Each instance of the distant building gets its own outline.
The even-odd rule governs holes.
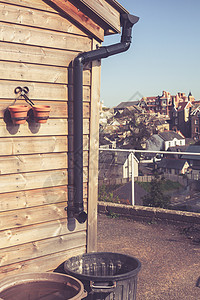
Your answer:
[[[157,151],[162,150],[166,151],[169,147],[173,147],[177,145],[180,146],[184,146],[185,144],[185,137],[182,135],[176,132],[172,131],[163,131],[165,132],[161,132],[158,134],[154,134],[147,140],[146,145],[146,149],[148,150]]]
[[[99,158],[99,179],[103,179],[122,178],[131,178],[132,174],[132,168],[131,153],[121,152],[100,151]],[[138,175],[138,164],[139,162],[135,156],[134,157],[134,176],[137,177]]]
[[[200,105],[199,105],[193,109],[190,114],[190,123],[191,133],[191,137],[196,141],[200,140]]]
[[[188,152],[188,154],[186,154],[182,155],[182,159],[186,159],[189,162],[190,166],[190,167],[194,168],[198,168],[200,171],[200,155],[191,155],[190,153],[197,153],[199,154],[200,152],[200,146],[198,145],[189,145],[185,152]]]
[[[187,102],[180,102],[178,106],[179,107],[176,107],[174,106],[170,113],[170,129],[174,131],[179,131],[186,137],[190,137],[191,135],[190,115],[190,112],[193,105],[193,104],[190,100]]]
[[[170,92],[163,91],[161,96],[148,97],[144,97],[140,100],[138,105],[141,107],[145,108],[147,112],[154,113],[159,113],[163,115],[167,115],[170,116],[170,114],[174,107],[177,110],[180,105],[180,103],[194,102],[194,98],[191,93],[187,96],[183,93],[178,93],[178,94],[174,96],[169,93]]]
[[[115,107],[114,108],[114,112],[123,112],[125,108],[126,109],[127,107],[131,107],[135,105],[138,105],[139,101],[129,101],[125,102],[121,102],[120,104]]]
[[[187,161],[183,159],[165,158],[163,158],[157,165],[157,169],[161,171],[166,174],[178,175],[179,174],[184,174],[188,171],[189,165]]]
[[[112,139],[112,136],[111,138],[106,136],[107,135],[104,135],[100,133],[99,136],[99,142],[100,148],[105,149],[115,149],[116,147],[116,139]]]

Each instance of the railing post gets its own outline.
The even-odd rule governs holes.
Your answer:
[[[135,205],[135,201],[134,188],[134,152],[131,152],[131,158],[132,172],[131,176],[132,174],[131,178],[132,176],[132,203],[130,203],[134,206]]]

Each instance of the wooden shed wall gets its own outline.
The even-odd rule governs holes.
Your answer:
[[[67,206],[68,194],[68,189],[72,184],[73,175],[72,171],[73,163],[71,159],[73,135],[72,102],[73,94],[70,63],[77,55],[79,51],[90,51],[94,46],[94,41],[80,29],[68,20],[60,16],[57,12],[40,0],[8,0],[0,2],[0,75],[0,201],[0,278],[20,272],[53,270],[66,258],[86,251],[87,238],[87,224],[71,223],[64,208]],[[93,182],[97,168],[89,149],[93,147],[97,151],[95,136],[98,136],[91,113],[96,117],[96,109],[99,96],[99,63],[93,63],[94,68],[84,71],[84,200],[87,207],[88,189],[92,197],[97,190],[93,190],[88,182],[88,177]],[[18,86],[27,86],[30,91],[28,96],[36,104],[43,104],[51,106],[50,118],[46,124],[39,124],[32,122],[27,122],[19,126],[12,126],[5,117],[5,112],[8,106],[14,103],[14,89]],[[96,208],[95,204],[90,204],[91,210],[89,217],[89,230],[94,231],[96,224]],[[91,104],[91,94],[96,104]],[[89,135],[94,137],[94,141],[90,140]],[[89,162],[92,167],[89,175]],[[90,247],[95,246],[95,241],[93,241]],[[19,99],[16,104],[23,103]]]

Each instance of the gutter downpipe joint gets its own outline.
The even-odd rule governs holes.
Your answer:
[[[84,52],[80,54],[75,58],[74,63],[74,129],[74,201],[72,209],[68,206],[69,211],[69,215],[73,214],[73,217],[77,219],[79,223],[84,223],[87,218],[87,214],[84,210],[83,203],[83,67],[85,63],[91,62],[95,60],[98,60],[127,51],[129,49],[131,42],[132,26],[138,22],[139,18],[133,15],[127,14],[122,14],[120,20],[121,18],[122,29],[121,42],[116,44],[101,47],[97,49],[88,52]]]

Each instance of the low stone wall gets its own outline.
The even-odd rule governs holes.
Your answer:
[[[105,202],[99,202],[98,205],[98,213],[105,214],[115,217],[120,216],[118,217],[122,217],[129,218],[135,220],[145,220],[151,222],[151,221],[166,222],[174,223],[178,222],[181,223],[185,223],[200,224],[200,213],[196,213],[179,211],[148,207],[140,206],[131,206]]]

